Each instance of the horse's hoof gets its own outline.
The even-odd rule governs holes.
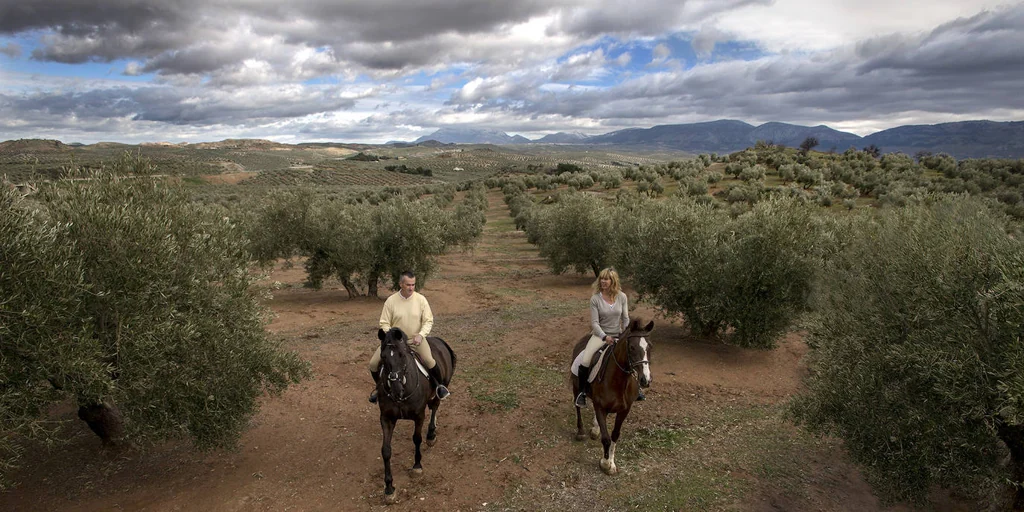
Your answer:
[[[584,433],[577,433],[575,437],[575,440],[578,441],[582,441],[586,439],[586,434]]]
[[[422,476],[423,472],[423,468],[411,468],[410,471],[410,476],[415,478],[416,477]]]
[[[433,439],[428,438],[426,441],[427,446],[429,447],[433,447],[436,443],[436,439],[437,438]]]
[[[391,505],[397,503],[397,493],[393,493],[391,494],[385,494],[384,497],[384,501],[383,499],[385,505]]]
[[[603,472],[607,475],[611,476],[617,474],[617,469],[615,465],[605,460],[601,460],[600,465]]]
[[[592,430],[590,433],[590,438],[594,440],[598,439],[600,436],[600,431],[598,430]]]

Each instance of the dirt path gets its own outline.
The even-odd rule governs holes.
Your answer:
[[[750,351],[688,337],[678,323],[657,317],[654,385],[646,402],[638,403],[623,435],[635,439],[620,452],[622,475],[606,478],[597,467],[599,442],[574,443],[574,418],[565,373],[570,346],[586,329],[589,276],[551,276],[521,233],[513,231],[500,195],[491,193],[487,229],[479,246],[470,253],[447,255],[425,289],[437,319],[434,331],[456,349],[460,363],[450,398],[440,408],[438,444],[424,452],[425,475],[414,481],[404,469],[412,464],[411,422],[400,423],[395,436],[393,463],[400,501],[392,510],[617,510],[638,502],[648,509],[879,510],[880,506],[834,442],[805,441],[782,421],[771,419],[779,403],[798,389],[805,346],[797,335],[789,335],[775,352]],[[137,510],[383,510],[379,421],[376,407],[365,400],[372,386],[365,365],[371,353],[382,300],[349,297],[336,282],[319,291],[302,288],[302,267],[275,269],[266,282],[275,289],[269,305],[277,315],[268,327],[313,363],[314,378],[264,402],[236,452],[195,453],[184,443],[169,443],[141,452],[108,453],[82,425],[72,425],[73,442],[62,450],[33,452],[17,477],[22,485],[0,497],[0,510],[61,510],[84,511]],[[676,485],[704,484],[711,493],[677,503],[656,493]],[[641,304],[632,315],[653,318],[655,312]],[[751,438],[750,448],[736,452],[735,440]],[[765,464],[780,476],[762,475]]]

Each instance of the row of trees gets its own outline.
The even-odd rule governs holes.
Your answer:
[[[70,400],[79,407],[79,414],[104,441],[149,442],[182,436],[200,447],[232,446],[257,408],[263,392],[275,393],[308,375],[308,365],[268,336],[264,328],[265,316],[249,268],[251,261],[243,231],[216,211],[193,204],[182,189],[157,180],[124,178],[97,172],[80,181],[59,181],[28,200],[5,188],[0,193],[0,378],[0,476],[17,461],[22,440],[55,440],[60,425],[48,416],[50,406]]]
[[[527,194],[508,187],[506,198],[517,225],[522,227],[556,274],[569,270],[598,273],[601,268],[612,265],[627,277],[637,291],[668,313],[682,315],[693,330],[703,335],[726,334],[741,346],[772,347],[778,335],[790,326],[797,315],[806,309],[810,287],[830,235],[828,219],[813,215],[810,208],[791,198],[778,198],[758,203],[751,211],[735,217],[710,202],[677,197],[655,202],[640,194],[621,193],[614,205],[591,193],[564,193],[551,205],[535,205]]]
[[[318,289],[326,278],[333,277],[339,280],[352,297],[364,294],[376,297],[379,283],[383,278],[396,288],[401,272],[414,268],[419,277],[416,284],[423,285],[435,270],[437,256],[453,248],[469,248],[482,234],[487,204],[485,189],[479,185],[466,191],[464,199],[452,207],[454,193],[437,195],[418,200],[397,196],[392,200],[374,204],[345,203],[318,196],[310,190],[286,191],[271,195],[250,208],[241,207],[243,228],[251,242],[251,253],[259,261],[264,264],[295,256],[304,257],[308,284]],[[356,283],[365,283],[364,289]]]
[[[860,210],[858,214],[835,217],[794,198],[776,196],[756,202],[749,210],[736,216],[720,204],[677,197],[654,201],[641,194],[619,193],[614,202],[593,193],[565,192],[546,205],[511,183],[504,188],[511,213],[555,271],[593,272],[613,264],[641,295],[668,314],[682,316],[693,332],[704,335],[719,334],[744,347],[772,348],[778,336],[799,322],[810,330],[811,359],[807,390],[792,403],[793,417],[815,432],[839,436],[884,499],[922,500],[934,484],[949,487],[997,508],[1023,505],[1017,491],[1024,478],[1024,245],[1013,233],[1018,228],[992,203],[963,195],[931,194],[905,207]]]

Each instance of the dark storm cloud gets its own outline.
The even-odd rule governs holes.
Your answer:
[[[655,0],[634,0],[626,2],[618,0],[601,0],[561,11],[559,17],[558,30],[564,33],[589,37],[612,33],[626,33],[654,35],[670,32],[683,25],[689,25],[713,15],[750,5],[761,5],[770,4],[772,0],[679,0],[675,1]]]
[[[178,25],[184,23],[198,12],[197,8],[208,3],[201,0],[98,0],[90,2],[78,0],[34,0],[30,1],[6,1],[0,4],[0,33],[12,34],[37,29],[55,28],[68,35],[82,35],[94,33],[98,27],[116,27],[125,31],[141,31],[155,24]]]
[[[0,95],[0,104],[15,119],[45,119],[52,125],[55,119],[97,120],[109,118],[125,118],[140,121],[153,121],[175,125],[246,125],[278,119],[286,119],[351,108],[354,101],[342,97],[336,89],[317,90],[290,88],[260,88],[232,93],[224,93],[165,87],[148,87],[138,88],[115,87],[81,92],[39,93],[20,95]]]
[[[403,0],[351,1],[323,0],[285,3],[275,0],[100,0],[92,3],[78,0],[37,0],[0,6],[0,33],[16,34],[37,30],[45,32],[32,56],[39,60],[73,63],[129,58],[146,60],[144,70],[165,73],[205,73],[235,64],[247,58],[264,58],[264,52],[237,52],[239,32],[252,39],[278,38],[286,44],[274,53],[283,54],[305,48],[331,47],[338,58],[372,69],[398,69],[440,62],[456,46],[467,46],[466,39],[445,39],[444,35],[478,36],[482,43],[488,32],[509,24],[520,23],[554,8],[546,1],[482,2],[475,0],[433,0],[409,2]],[[438,44],[438,37],[448,44]]]
[[[1024,69],[1024,4],[998,11],[984,12],[970,18],[963,18],[941,26],[924,36],[890,36],[866,41],[858,46],[858,55],[865,60],[857,69],[863,74],[879,70],[899,70],[923,76],[966,76]]]

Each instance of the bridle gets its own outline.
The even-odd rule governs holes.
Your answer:
[[[403,350],[399,347],[395,347],[396,343],[392,341],[381,347],[382,355],[382,361],[380,369],[380,375],[385,393],[392,401],[399,403],[403,402],[413,395],[406,386],[404,394],[396,397],[391,384],[402,379],[404,384],[410,380],[406,378],[408,371],[409,361],[413,358],[412,354],[407,351],[402,368],[398,371],[388,371],[385,376],[385,365],[390,369],[390,365],[386,364],[389,360],[383,358],[383,353],[385,349],[398,350]],[[419,388],[419,379],[413,379],[416,383],[416,388]]]
[[[649,333],[639,333],[635,334],[631,333],[627,336],[616,339],[612,345],[612,352],[611,357],[621,371],[639,381],[638,373],[641,366],[651,364],[647,358],[634,362],[631,360],[631,352],[628,345],[630,339],[637,338],[642,338]],[[626,350],[627,358],[626,367],[623,367],[614,353],[615,346],[625,338],[627,345]]]

